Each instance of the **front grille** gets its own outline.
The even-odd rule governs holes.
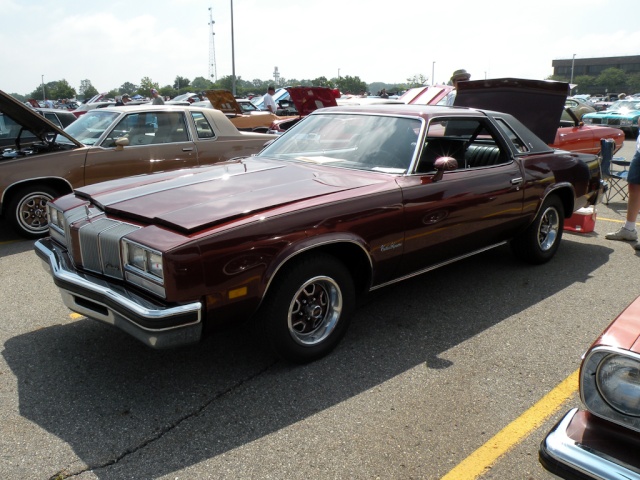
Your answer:
[[[106,275],[113,278],[124,279],[120,246],[120,241],[122,237],[140,228],[136,226],[105,218],[101,218],[80,227],[78,234],[81,255],[80,264],[87,270]]]
[[[600,118],[593,118],[592,120],[592,124],[602,124],[602,119]]]
[[[619,126],[620,124],[620,119],[608,119],[608,125],[614,125]]]

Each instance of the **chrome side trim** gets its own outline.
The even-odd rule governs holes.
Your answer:
[[[547,436],[543,441],[541,447],[541,453],[565,466],[569,469],[578,472],[586,477],[595,479],[640,480],[640,474],[636,470],[631,470],[629,466],[618,463],[611,457],[579,443],[570,438],[566,433],[569,426],[578,409],[574,408],[568,412],[565,416]]]
[[[422,274],[461,260],[503,245],[507,243],[507,240],[499,243],[489,246],[483,248],[458,257],[442,262],[412,273],[406,275],[382,284],[377,285],[371,288],[370,291],[373,291],[390,285]]]

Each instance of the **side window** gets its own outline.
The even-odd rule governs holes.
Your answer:
[[[57,126],[61,128],[62,128],[62,126],[58,118],[55,114],[51,113],[45,113],[44,115],[46,119],[50,121]]]
[[[514,144],[518,151],[524,153],[528,151],[528,149],[526,145],[503,119],[499,118],[495,118],[498,125],[507,138]]]
[[[184,114],[180,112],[159,112],[156,117],[157,125],[157,129],[152,141],[153,144],[166,143],[172,143],[185,142],[189,140],[184,118]]]
[[[215,138],[215,134],[213,129],[209,122],[203,113],[199,112],[191,112],[192,118],[195,124],[198,138],[203,139]]]
[[[434,163],[439,157],[450,157],[455,158],[458,164],[458,170],[495,166],[509,161],[509,157],[497,140],[496,136],[485,120],[476,118],[451,118],[432,120],[429,125],[426,138],[417,168],[417,173],[426,173],[435,171]]]
[[[115,141],[120,138],[125,137],[129,139],[129,146],[142,145],[147,145],[152,143],[157,129],[157,123],[156,114],[151,112],[129,114],[123,117],[109,133],[107,137],[103,142],[101,146],[107,148],[116,147]]]

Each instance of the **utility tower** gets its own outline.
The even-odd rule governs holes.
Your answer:
[[[215,55],[215,40],[214,42],[215,34],[213,28],[214,23],[212,16],[212,7],[209,7],[209,22],[210,30],[209,53],[209,68],[208,70],[209,78],[213,83],[217,82],[216,58]]]
[[[277,85],[279,85],[280,78],[280,74],[276,65],[273,73],[274,83]]]

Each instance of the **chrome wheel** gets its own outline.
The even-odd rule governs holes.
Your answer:
[[[539,245],[542,251],[547,251],[554,246],[560,229],[560,218],[558,212],[554,206],[550,206],[543,212],[538,230],[538,239]]]
[[[289,331],[294,340],[301,345],[310,346],[320,343],[330,335],[339,321],[343,302],[342,293],[337,283],[329,277],[320,276],[310,279],[301,286],[295,294],[289,307],[288,322]]]
[[[8,218],[17,232],[21,235],[28,238],[35,238],[45,236],[48,231],[48,219],[46,209],[47,203],[59,195],[57,192],[49,187],[45,186],[32,186],[34,187],[25,188],[13,195],[8,207],[8,211],[12,212]]]

